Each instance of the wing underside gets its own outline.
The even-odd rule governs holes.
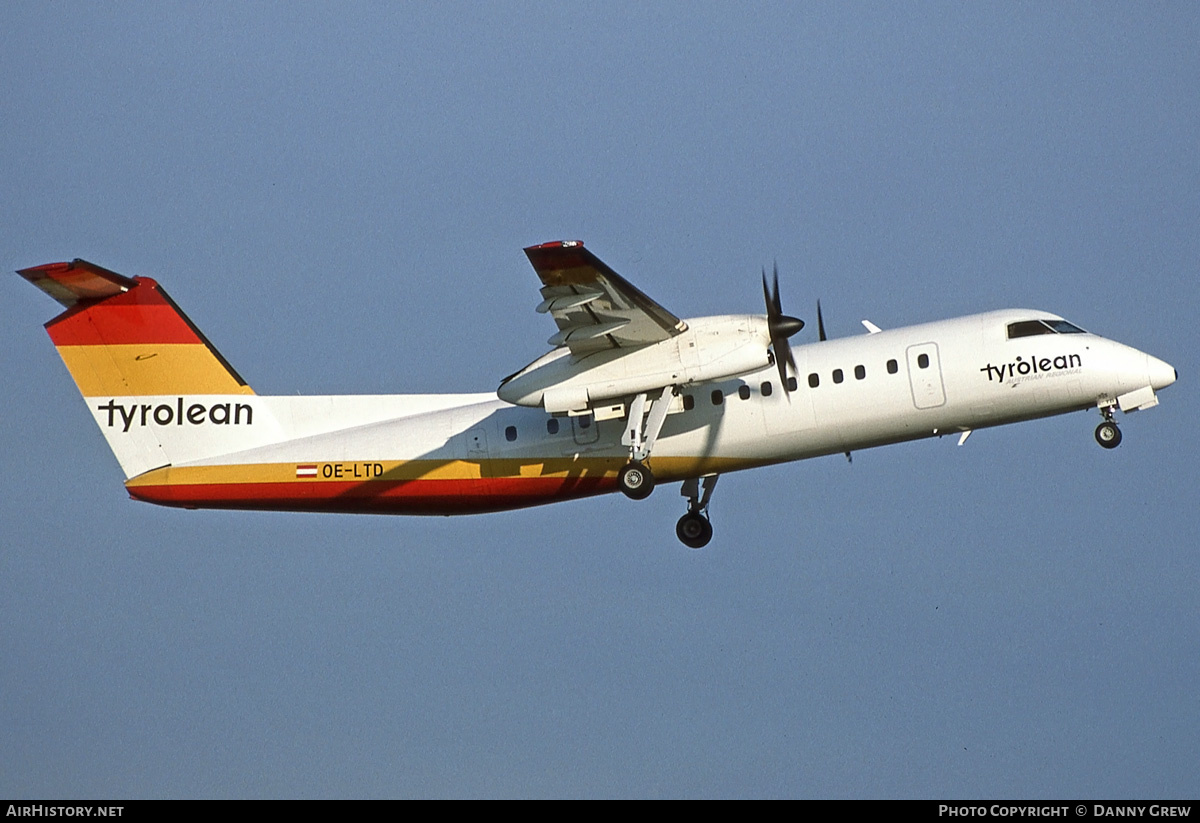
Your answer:
[[[544,299],[536,311],[551,314],[560,330],[547,341],[554,347],[566,346],[576,356],[614,348],[635,348],[659,342],[687,330],[687,324],[665,309],[619,275],[586,249],[580,241],[557,241],[527,248],[525,252],[543,284],[541,292]]]

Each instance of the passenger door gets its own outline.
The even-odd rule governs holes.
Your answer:
[[[914,405],[919,409],[935,408],[944,405],[946,401],[937,343],[930,342],[909,346],[906,352],[908,371]]]

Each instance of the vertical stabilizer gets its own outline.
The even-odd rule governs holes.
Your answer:
[[[23,269],[18,273],[67,307],[63,313],[46,324],[47,331],[128,478],[159,467],[248,448],[278,439],[277,427],[253,391],[153,279],[129,278],[82,260]]]

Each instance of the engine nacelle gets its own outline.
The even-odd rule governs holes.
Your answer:
[[[754,315],[732,315],[689,319],[687,330],[664,341],[638,348],[609,349],[575,358],[566,347],[553,350],[502,382],[497,393],[501,400],[521,406],[543,407],[550,413],[582,412],[592,405],[673,385],[688,385],[725,379],[761,370],[771,364],[768,348],[770,343],[766,317]]]

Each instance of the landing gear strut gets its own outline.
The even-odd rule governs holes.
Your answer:
[[[1122,435],[1114,420],[1111,406],[1101,407],[1101,412],[1105,420],[1095,429],[1095,440],[1103,447],[1107,449],[1117,448],[1122,439]]]
[[[711,475],[702,478],[703,490],[701,494],[700,479],[692,478],[683,483],[681,494],[688,498],[688,511],[679,520],[676,527],[676,534],[680,541],[690,548],[699,549],[707,545],[713,537],[713,529],[707,515],[707,510],[718,476]]]
[[[666,386],[658,398],[653,401],[649,415],[644,415],[648,398],[646,393],[637,394],[630,406],[625,431],[621,442],[630,448],[630,460],[618,473],[618,485],[622,492],[631,499],[642,500],[650,495],[655,485],[655,478],[646,463],[666,418],[672,397],[676,390],[674,386]]]

